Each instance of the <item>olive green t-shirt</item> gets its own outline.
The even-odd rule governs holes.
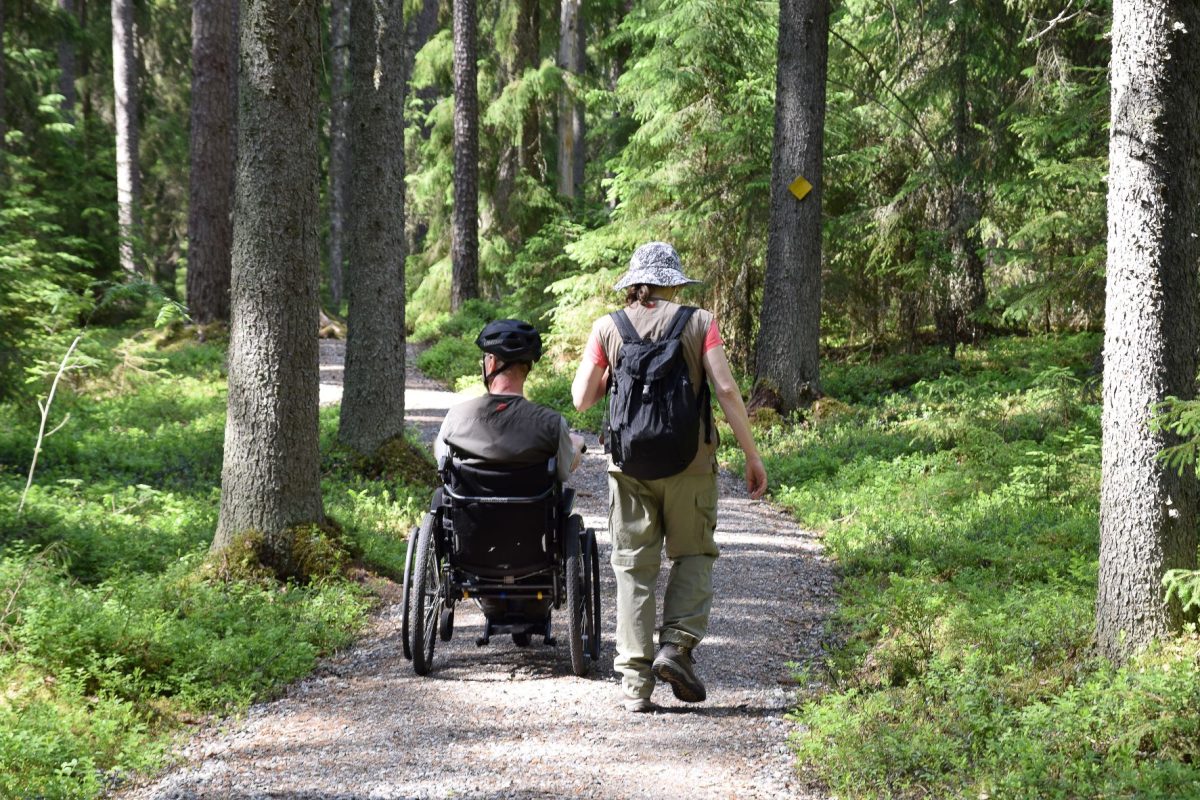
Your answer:
[[[545,462],[552,457],[557,458],[557,473],[560,480],[567,481],[574,458],[574,447],[571,441],[567,422],[561,414],[517,395],[488,394],[456,404],[447,413],[435,443],[435,457],[440,460],[448,445],[454,448],[466,462],[525,466]]]

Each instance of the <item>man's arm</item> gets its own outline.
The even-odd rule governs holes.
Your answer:
[[[560,481],[566,481],[571,473],[577,468],[580,462],[584,446],[583,438],[570,432],[568,424],[564,418],[560,417],[561,423],[559,435],[559,444],[556,456],[557,464],[557,474]]]
[[[442,424],[434,441],[433,450],[435,462],[440,466],[443,456],[448,453],[449,448],[446,442],[448,416],[443,419]]]
[[[745,454],[746,462],[746,482],[748,493],[752,499],[760,499],[767,489],[767,477],[764,465],[755,444],[740,389],[733,377],[723,346],[717,346],[705,352],[703,358],[705,370],[716,389],[718,401],[739,445]]]

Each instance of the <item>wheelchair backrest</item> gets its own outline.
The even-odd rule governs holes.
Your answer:
[[[519,576],[543,570],[556,564],[558,510],[561,492],[556,476],[554,462],[515,467],[478,463],[466,463],[452,457],[443,468],[444,500],[443,527],[446,534],[451,566],[485,577]]]

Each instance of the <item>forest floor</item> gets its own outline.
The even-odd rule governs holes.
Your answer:
[[[723,473],[717,537],[722,552],[715,569],[715,603],[709,636],[697,651],[698,669],[708,688],[708,701],[694,706],[677,702],[666,685],[656,689],[657,714],[629,714],[622,709],[620,687],[613,673],[614,588],[608,563],[605,460],[591,435],[588,455],[571,481],[577,492],[576,508],[600,540],[604,645],[601,658],[587,678],[572,676],[565,644],[517,648],[504,636],[481,648],[474,643],[483,618],[469,603],[458,606],[454,639],[437,643],[432,674],[418,678],[401,653],[399,606],[384,602],[354,645],[324,660],[313,675],[239,717],[214,723],[181,746],[175,766],[149,784],[120,793],[121,798],[634,798],[683,789],[690,798],[805,798],[821,796],[809,775],[797,771],[788,738],[794,724],[786,717],[796,700],[798,672],[822,658],[822,641],[834,601],[834,573],[818,539],[768,503],[747,500],[739,478]],[[407,418],[431,442],[446,409],[461,398],[414,371],[407,384]],[[322,404],[340,399],[342,343],[322,342]],[[560,611],[554,618],[560,633],[565,629]]]

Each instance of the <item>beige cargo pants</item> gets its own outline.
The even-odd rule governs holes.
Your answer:
[[[672,562],[663,600],[662,625],[658,630],[658,642],[693,647],[703,639],[708,625],[712,599],[712,569],[719,552],[715,543],[717,493],[716,474],[678,475],[656,480],[641,480],[619,473],[609,472],[610,503],[609,528],[612,539],[612,560],[617,590],[617,614],[615,670],[622,675],[623,691],[628,698],[649,698],[655,686],[651,666],[655,654],[656,584],[661,566],[664,542],[667,556]]]

